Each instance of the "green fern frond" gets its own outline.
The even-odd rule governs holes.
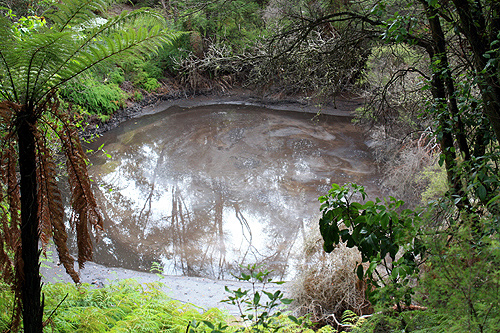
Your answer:
[[[92,30],[80,44],[76,46],[73,53],[64,61],[60,64],[59,68],[54,69],[52,74],[46,80],[43,86],[58,87],[74,77],[108,59],[117,55],[123,55],[127,53],[134,53],[138,55],[143,55],[163,44],[172,44],[170,43],[181,34],[168,31],[163,31],[160,26],[155,26],[149,30],[143,27],[136,29],[131,28],[126,31],[113,32],[115,29],[125,21],[131,18],[137,18],[137,16],[146,13],[146,11],[140,11],[129,13],[123,13],[115,18],[110,20],[106,23]],[[35,101],[41,100],[49,92],[47,91],[35,99]],[[110,36],[106,36],[109,32]]]
[[[4,100],[13,101],[17,99],[16,92],[13,88],[14,84],[14,77],[11,70],[10,65],[11,54],[14,37],[11,27],[12,23],[5,17],[0,17],[0,39],[3,43],[0,43],[0,78],[6,78],[1,80],[0,81],[0,94]]]
[[[54,4],[53,8],[45,13],[45,17],[51,21],[58,31],[62,31],[69,28],[74,27],[91,20],[98,16],[94,13],[104,13],[111,3],[111,1],[107,0],[71,0]]]
[[[14,319],[19,320],[21,288],[23,295],[36,295],[33,302],[23,303],[23,307],[29,314],[40,312],[40,291],[37,286],[38,272],[38,246],[41,235],[45,243],[50,236],[54,239],[60,258],[69,274],[77,281],[79,277],[73,268],[73,259],[66,248],[66,236],[64,231],[62,201],[56,190],[55,167],[39,126],[49,125],[61,141],[65,156],[71,194],[72,222],[77,234],[78,260],[81,269],[92,256],[91,228],[95,231],[102,228],[102,217],[92,192],[86,166],[86,156],[81,146],[76,128],[58,107],[56,90],[68,81],[116,56],[130,54],[145,55],[165,43],[171,43],[178,34],[165,30],[162,18],[153,12],[144,9],[132,12],[124,12],[117,16],[105,19],[99,16],[110,2],[109,0],[66,0],[56,4],[46,16],[50,24],[37,26],[27,34],[18,34],[15,23],[0,16],[0,143],[4,148],[8,143],[10,150],[0,150],[0,205],[0,221],[4,227],[12,225],[15,230],[0,230],[0,271],[7,274],[7,279],[18,287]],[[24,316],[25,328],[39,326],[40,317]],[[142,19],[146,22],[141,26],[127,25]],[[13,251],[5,251],[13,238],[15,243]],[[25,284],[19,283],[23,275],[32,282]],[[56,118],[52,122],[46,119],[49,114]],[[16,253],[14,258],[9,258],[10,253]],[[21,181],[17,181],[18,171]],[[6,200],[6,195],[14,200]],[[14,236],[8,240],[7,234]],[[14,192],[23,195],[17,197]],[[17,148],[19,155],[14,154]]]
[[[6,40],[0,47],[0,74],[0,84],[2,99],[8,100],[21,104],[37,105],[54,89],[91,68],[117,55],[134,54],[143,56],[165,43],[169,43],[181,34],[163,30],[164,19],[154,11],[143,9],[131,12],[126,11],[112,18],[96,21],[97,15],[93,12],[105,10],[108,1],[91,1],[71,0],[57,5],[47,16],[57,29],[44,27],[27,38],[21,39],[12,37],[11,24],[4,17],[0,21],[0,27],[5,27],[0,34]],[[134,26],[123,31],[124,27],[130,22],[135,23],[140,22],[146,25],[140,27]]]

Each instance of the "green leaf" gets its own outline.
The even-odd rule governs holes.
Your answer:
[[[203,323],[208,327],[213,330],[215,329],[215,326],[209,321],[203,320]]]
[[[387,229],[388,225],[389,225],[390,217],[386,212],[383,212],[380,217],[380,223],[382,227],[384,230]]]
[[[265,291],[266,290],[261,291],[270,299],[273,299],[274,297],[273,293]]]
[[[240,279],[239,277],[238,279],[245,281],[249,281],[251,278],[251,276],[242,272],[241,275]]]
[[[368,275],[372,275],[378,265],[378,262],[376,261],[371,261],[369,266],[366,272]]]
[[[358,279],[361,280],[363,279],[364,275],[363,267],[362,264],[359,264],[357,268],[357,271],[356,271]]]
[[[355,224],[361,224],[366,223],[366,216],[364,215],[359,215],[361,216],[356,217],[354,221]]]
[[[485,201],[487,193],[486,189],[482,184],[478,186],[476,190],[476,193],[481,201]]]
[[[243,292],[240,287],[238,290],[234,290],[229,292],[233,294],[234,294],[235,297],[240,299],[247,295],[248,291],[249,290],[245,290]]]
[[[259,304],[260,300],[260,296],[259,292],[256,292],[254,295],[253,301],[253,305],[255,306]]]
[[[500,200],[500,195],[498,195],[489,200],[487,204],[488,206],[497,201]]]

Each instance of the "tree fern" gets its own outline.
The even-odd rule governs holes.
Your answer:
[[[4,279],[13,285],[18,299],[22,298],[23,303],[24,329],[31,332],[42,332],[42,307],[40,301],[40,281],[38,263],[39,251],[38,247],[39,237],[44,245],[53,236],[61,262],[76,283],[79,278],[73,267],[74,260],[69,253],[66,243],[67,237],[63,222],[63,210],[61,196],[57,188],[55,164],[43,129],[54,131],[62,144],[71,191],[72,223],[77,233],[79,267],[92,257],[91,227],[95,230],[102,228],[102,218],[92,193],[86,167],[86,157],[81,147],[76,129],[67,113],[60,110],[55,91],[65,83],[105,61],[118,55],[131,54],[139,56],[153,53],[158,46],[172,41],[178,34],[164,29],[163,18],[153,11],[143,9],[103,19],[96,13],[103,13],[110,4],[108,0],[71,0],[57,3],[45,14],[48,24],[41,24],[34,30],[24,34],[13,28],[14,23],[6,18],[0,18],[0,137],[0,219],[2,226],[0,233],[0,263]],[[128,25],[142,21],[142,26]],[[15,170],[19,170],[19,180]]]

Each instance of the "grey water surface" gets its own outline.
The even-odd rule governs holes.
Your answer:
[[[257,263],[274,270],[282,278],[290,277],[299,261],[302,243],[312,225],[317,226],[319,214],[318,196],[325,194],[333,183],[355,182],[366,186],[369,192],[377,194],[377,172],[361,129],[351,124],[351,118],[274,110],[242,105],[211,105],[191,108],[172,107],[160,113],[131,120],[104,135],[94,143],[95,147],[103,146],[104,153],[96,153],[91,158],[93,165],[88,172],[94,182],[96,195],[105,217],[105,230],[94,248],[94,261],[106,265],[147,271],[154,267],[163,269],[164,274],[198,276],[214,278],[230,278],[230,273],[238,271],[239,264]]]

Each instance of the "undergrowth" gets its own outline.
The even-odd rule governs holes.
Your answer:
[[[278,324],[265,329],[260,322],[256,325],[247,326],[242,322],[227,313],[215,308],[204,311],[191,304],[187,304],[171,299],[161,290],[162,284],[157,282],[153,283],[142,284],[132,279],[119,281],[99,288],[89,284],[83,284],[79,286],[69,283],[46,284],[42,287],[45,298],[44,318],[45,332],[138,332],[192,332],[197,333],[212,332],[280,332],[284,333],[305,332],[314,332],[304,328],[302,319],[290,320],[291,316],[274,314],[270,315]],[[0,282],[0,331],[9,332],[12,313],[13,295],[8,285]],[[334,332],[334,330],[324,330],[324,332]]]
[[[229,321],[229,316],[218,309],[214,308],[202,313],[195,306],[170,299],[165,293],[160,290],[161,284],[153,283],[143,285],[133,280],[125,280],[99,288],[86,284],[77,287],[73,284],[60,283],[54,284],[48,284],[43,287],[45,298],[44,320],[47,325],[46,332],[184,332],[189,323],[194,320],[218,323]],[[0,287],[0,331],[8,331],[10,321],[13,297],[8,287],[4,283]],[[200,328],[197,332],[209,332],[209,329]]]
[[[86,109],[86,111],[92,114],[103,115],[110,115],[125,105],[125,101],[128,96],[125,92],[121,90],[117,83],[110,82],[112,83],[103,84],[94,77],[92,76],[88,76],[79,81],[74,81],[67,85],[60,91],[61,97],[70,102],[81,106]]]

